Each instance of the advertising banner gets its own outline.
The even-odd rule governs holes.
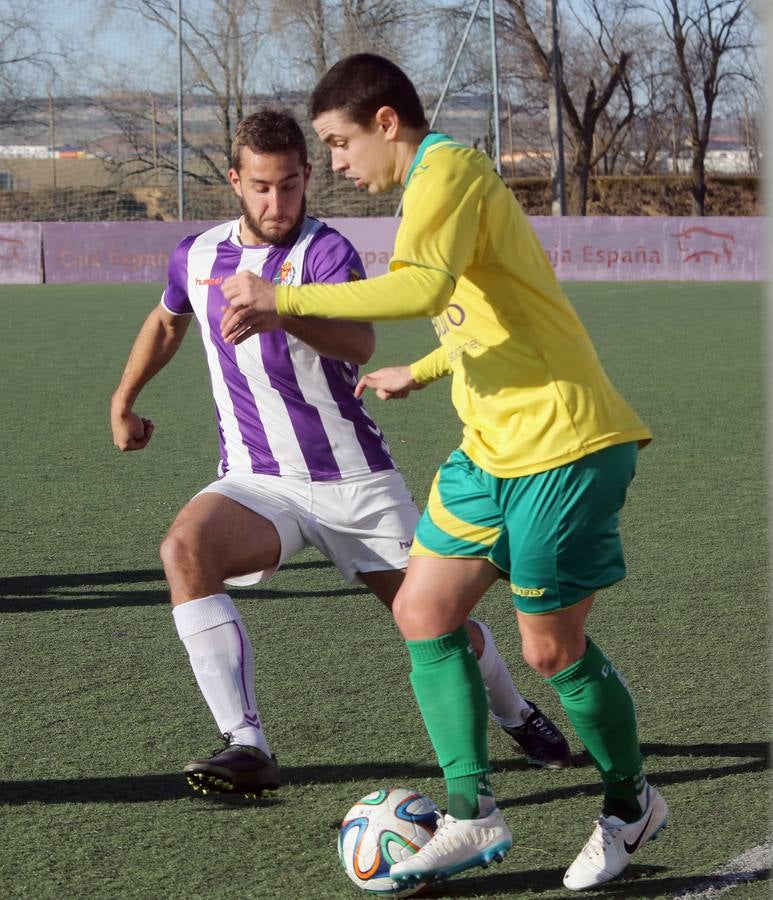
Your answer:
[[[560,280],[645,281],[763,281],[767,279],[767,218],[715,217],[711,218],[645,217],[531,217],[532,224]],[[44,270],[46,282],[164,282],[170,253],[183,236],[199,233],[215,223],[199,221],[181,222],[75,223],[45,223],[38,225],[0,225],[0,277],[7,282],[26,273],[26,280],[40,281],[39,262],[35,266],[34,229],[42,228]],[[360,253],[369,278],[386,272],[400,219],[390,218],[330,218],[328,223],[342,232]]]
[[[201,232],[215,223],[211,222],[113,222],[43,223],[43,251],[46,281],[54,283],[166,282],[169,258],[178,242],[187,235]]]
[[[766,249],[767,218],[713,217],[694,218],[662,217],[585,217],[581,218],[531,217],[531,222],[560,280],[663,281],[762,281],[768,278]]]
[[[391,216],[390,218],[335,218],[325,219],[326,223],[335,228],[349,240],[356,249],[362,260],[368,277],[384,274],[388,269],[388,264],[391,257],[395,237],[400,219]]]
[[[43,275],[41,251],[41,226],[37,223],[0,223],[0,283],[11,284],[40,284],[43,280]]]
[[[765,281],[768,276],[766,247],[767,218],[713,217],[564,217],[534,216],[530,221],[560,280],[649,281],[673,280],[724,281]],[[369,277],[386,273],[399,220],[394,218],[375,219],[329,219],[329,223],[340,230],[355,246],[363,260]]]

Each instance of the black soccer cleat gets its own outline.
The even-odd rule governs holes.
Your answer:
[[[280,786],[280,767],[274,754],[269,757],[256,747],[230,743],[231,737],[227,734],[222,736],[227,746],[206,759],[193,760],[185,766],[184,770],[188,783],[195,791],[199,791],[203,794],[217,793],[242,794],[249,799],[255,799],[268,791],[276,791]]]
[[[533,710],[523,725],[515,727],[503,727],[503,729],[525,753],[529,764],[546,768],[563,768],[571,765],[571,754],[569,746],[562,732],[530,701],[526,701]]]

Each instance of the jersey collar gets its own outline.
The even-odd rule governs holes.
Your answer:
[[[452,138],[446,134],[438,132],[429,132],[421,142],[417,149],[417,153],[409,169],[405,179],[404,188],[407,188],[413,173],[423,157],[428,148],[438,143],[445,142],[453,142]]]

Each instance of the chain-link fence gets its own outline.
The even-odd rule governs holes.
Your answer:
[[[0,222],[177,220],[177,194],[174,188],[85,188],[0,192]],[[591,179],[588,215],[637,216],[690,216],[690,184],[688,178],[671,176],[643,178],[612,177]],[[386,216],[394,215],[400,194],[372,195],[357,191],[348,183],[340,183],[335,188],[309,189],[308,209],[311,214],[324,218]],[[764,214],[759,179],[745,177],[709,178],[706,213],[711,216],[759,216]],[[238,203],[228,187],[192,187],[186,194],[185,219],[190,220],[224,220],[239,215]],[[525,179],[512,182],[514,193],[528,215],[550,215],[550,187],[547,179]]]

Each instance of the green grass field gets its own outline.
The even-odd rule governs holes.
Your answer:
[[[3,461],[0,661],[4,712],[0,743],[0,898],[357,898],[336,859],[336,823],[359,797],[381,784],[406,785],[443,801],[442,784],[409,687],[407,654],[384,609],[361,589],[353,589],[314,551],[297,558],[261,591],[234,591],[256,651],[259,708],[286,781],[278,799],[254,803],[194,797],[179,772],[187,760],[215,749],[218,740],[171,621],[157,547],[176,511],[215,474],[217,441],[200,341],[193,329],[178,356],[146,389],[137,408],[156,422],[156,434],[146,451],[122,455],[111,446],[107,405],[138,326],[159,295],[158,285],[0,287]],[[761,285],[741,284],[569,284],[568,289],[613,380],[652,428],[657,439],[643,454],[624,515],[630,576],[598,601],[588,630],[622,669],[635,694],[648,772],[671,804],[670,823],[662,838],[639,853],[626,878],[590,895],[611,898],[672,898],[768,836],[768,598]],[[502,866],[456,876],[428,897],[563,897],[562,873],[589,835],[600,801],[595,769],[579,755],[576,767],[558,772],[532,771],[493,726],[490,732],[495,787],[516,845]],[[436,467],[457,443],[461,430],[449,402],[447,384],[438,384],[401,403],[369,401],[417,498],[423,500]],[[478,611],[491,625],[522,689],[568,730],[555,696],[520,660],[509,597],[503,587],[486,597]],[[435,345],[429,322],[381,326],[374,365],[410,361]],[[732,898],[768,896],[768,885],[761,880],[733,890]]]

